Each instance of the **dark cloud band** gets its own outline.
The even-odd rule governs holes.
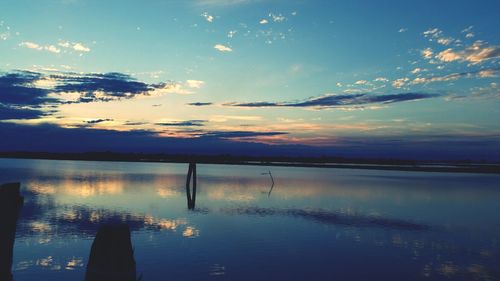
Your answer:
[[[372,104],[387,104],[408,101],[427,99],[440,96],[438,94],[412,93],[382,94],[383,95],[375,94],[362,93],[360,94],[343,94],[337,95],[331,94],[318,97],[314,97],[304,101],[294,102],[257,102],[239,103],[233,102],[224,104],[225,106],[244,107],[254,107],[258,108],[263,107],[305,107],[328,108],[355,106],[362,106]]]

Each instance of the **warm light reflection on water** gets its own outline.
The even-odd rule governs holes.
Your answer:
[[[174,280],[205,280],[225,278],[232,280],[497,280],[500,276],[498,269],[500,258],[500,224],[497,214],[500,209],[500,176],[490,175],[424,173],[360,170],[204,165],[198,165],[196,200],[192,211],[188,203],[185,185],[187,164],[112,163],[100,162],[21,160],[0,159],[0,182],[20,181],[25,200],[18,223],[14,252],[13,272],[15,280],[83,280],[92,242],[99,227],[106,224],[125,223],[130,227],[138,273],[144,274],[143,280],[164,280],[165,275]],[[271,169],[275,183],[271,190],[271,180],[264,173]]]

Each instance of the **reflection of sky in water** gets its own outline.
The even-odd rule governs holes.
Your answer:
[[[442,280],[494,280],[500,278],[498,267],[500,259],[500,223],[496,215],[500,210],[500,175],[420,173],[385,171],[208,165],[198,165],[198,184],[195,210],[188,211],[185,190],[187,164],[121,163],[69,161],[16,160],[0,159],[0,182],[21,181],[25,201],[18,224],[13,270],[15,280],[82,280],[92,241],[100,224],[121,221],[130,225],[138,272],[143,274],[143,280],[162,280],[167,276],[173,280],[196,280],[217,279],[240,280],[314,280],[335,278],[357,280]],[[270,197],[268,193],[271,185],[269,175],[261,175],[270,168],[276,183]]]

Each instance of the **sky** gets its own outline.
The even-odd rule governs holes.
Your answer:
[[[0,126],[2,151],[22,150],[39,151],[91,151],[110,150],[138,152],[267,154],[282,155],[316,155],[399,158],[500,160],[500,22],[498,1],[388,1],[247,0],[123,1],[64,0],[1,0],[0,19]]]

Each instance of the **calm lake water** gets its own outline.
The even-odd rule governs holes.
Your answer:
[[[16,281],[31,280],[84,280],[90,249],[100,225],[121,222],[130,227],[137,273],[144,281],[155,280],[500,280],[500,175],[462,174],[336,169],[211,165],[197,165],[197,186],[195,202],[189,205],[186,194],[188,164],[132,163],[0,159],[0,183],[21,181],[21,192],[25,199],[18,221],[14,250],[12,272]],[[271,190],[272,183],[269,169],[276,183]]]

